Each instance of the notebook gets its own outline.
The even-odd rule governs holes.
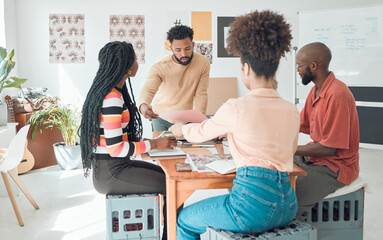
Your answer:
[[[153,149],[147,152],[150,157],[160,157],[177,156],[186,156],[186,154],[181,148],[177,147],[173,148],[175,149]]]

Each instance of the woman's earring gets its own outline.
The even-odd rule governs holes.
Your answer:
[[[132,73],[131,69],[130,71],[129,69],[128,74],[131,75]]]

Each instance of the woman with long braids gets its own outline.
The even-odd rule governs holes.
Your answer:
[[[124,194],[157,193],[165,195],[166,189],[165,174],[159,166],[143,161],[132,161],[129,157],[138,155],[153,149],[170,149],[176,145],[174,138],[170,137],[141,141],[142,133],[142,123],[135,102],[129,77],[134,77],[138,69],[135,52],[131,44],[124,42],[110,42],[99,51],[99,68],[83,105],[80,135],[81,152],[85,176],[89,175],[91,167],[93,170],[93,183],[96,190],[102,194]],[[166,232],[166,220],[162,239],[167,239]],[[125,82],[127,78],[130,90],[129,94]]]
[[[297,202],[295,193],[289,181],[288,172],[293,169],[293,156],[297,147],[297,142],[299,130],[299,114],[297,108],[292,104],[282,99],[276,92],[276,81],[275,74],[278,68],[280,58],[289,50],[292,37],[289,25],[285,21],[282,15],[269,11],[256,11],[239,17],[231,24],[227,40],[229,52],[241,57],[241,77],[244,84],[250,91],[244,96],[237,99],[231,99],[222,105],[213,117],[199,124],[189,124],[184,126],[174,125],[169,129],[178,135],[182,132],[187,141],[202,142],[227,133],[230,150],[237,167],[237,172],[233,187],[229,194],[206,199],[189,206],[182,210],[178,217],[177,230],[177,240],[185,240],[200,239],[199,235],[205,232],[207,226],[235,232],[252,233],[261,233],[273,228],[285,225],[294,218],[297,210]]]

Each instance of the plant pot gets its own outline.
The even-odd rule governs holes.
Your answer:
[[[53,144],[54,153],[58,164],[63,170],[69,170],[77,168],[80,165],[81,161],[81,150],[80,145],[70,146],[65,145],[65,143],[62,142]]]
[[[8,119],[7,120],[8,116],[8,112],[7,105],[4,103],[0,102],[0,126],[2,126],[7,125]]]

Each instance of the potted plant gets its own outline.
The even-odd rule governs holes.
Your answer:
[[[51,128],[55,127],[59,129],[65,141],[53,144],[54,152],[58,165],[63,169],[67,170],[77,168],[81,161],[81,153],[80,146],[78,143],[78,131],[81,121],[81,116],[77,108],[72,105],[59,103],[51,105],[44,109],[33,112],[29,120],[32,130],[31,134],[33,140],[36,130],[42,132],[43,128]]]
[[[12,76],[14,77],[9,77],[9,75],[11,71],[15,66],[15,62],[11,61],[14,55],[14,51],[13,49],[7,58],[7,50],[4,48],[0,47],[0,95],[4,88],[21,88],[21,84],[22,84],[28,79],[19,78]],[[0,126],[5,125],[6,125],[7,121],[7,106],[0,100]]]

